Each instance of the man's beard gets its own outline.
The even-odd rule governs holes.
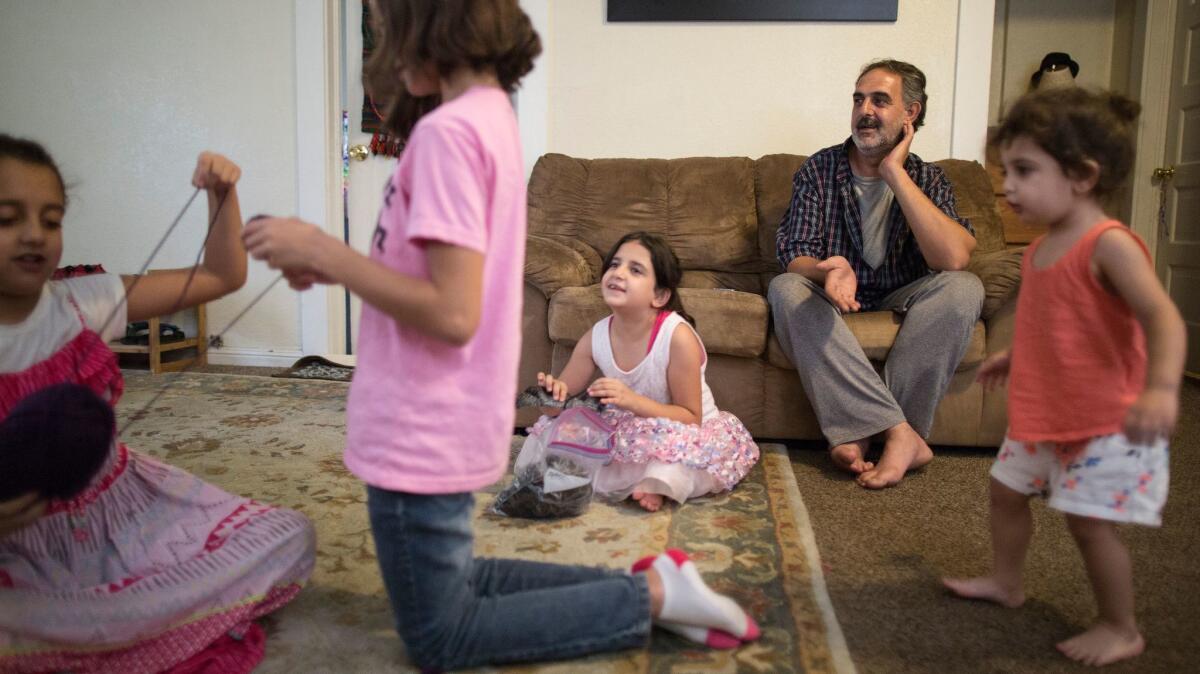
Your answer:
[[[863,118],[859,122],[857,127],[852,135],[853,142],[861,154],[868,156],[883,156],[890,152],[899,142],[902,128],[897,130],[894,134],[889,134],[887,129],[876,119],[868,118]],[[858,132],[865,128],[871,128],[875,130],[875,140],[865,140],[860,137]]]

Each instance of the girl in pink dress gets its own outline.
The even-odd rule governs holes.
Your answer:
[[[0,672],[76,671],[158,672],[186,665],[191,658],[221,659],[223,671],[250,671],[262,657],[262,632],[251,621],[291,600],[308,577],[313,566],[315,537],[310,523],[299,514],[226,493],[181,470],[132,451],[112,436],[100,467],[83,491],[63,501],[32,491],[0,502]],[[106,342],[124,332],[125,324],[221,297],[243,285],[247,256],[240,242],[241,219],[235,187],[241,169],[221,155],[201,153],[191,183],[207,191],[212,228],[203,261],[197,268],[174,270],[139,278],[102,274],[50,282],[61,257],[66,196],[59,170],[44,149],[33,142],[0,135],[0,421],[19,405],[19,415],[0,427],[4,451],[50,451],[9,440],[40,435],[28,426],[40,416],[54,422],[53,410],[29,410],[32,394],[66,383],[116,405],[124,388],[121,373]],[[221,653],[202,652],[216,642]]]
[[[759,459],[759,449],[741,422],[730,413],[718,411],[704,376],[707,360],[704,348],[676,293],[682,273],[676,255],[659,235],[636,231],[621,238],[606,257],[601,285],[602,297],[614,313],[595,324],[579,341],[559,378],[540,372],[537,381],[559,401],[585,388],[609,407],[603,416],[616,427],[613,460],[598,472],[595,483],[596,493],[620,499],[631,496],[646,510],[657,511],[666,497],[681,503],[690,498],[734,488]],[[541,435],[551,422],[545,416],[529,430],[532,436]],[[588,379],[597,367],[604,376],[588,385]]]

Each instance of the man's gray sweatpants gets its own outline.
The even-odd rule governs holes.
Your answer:
[[[805,391],[824,434],[831,446],[869,438],[906,420],[923,438],[929,436],[936,408],[966,350],[982,306],[984,290],[978,277],[966,271],[933,273],[889,293],[878,308],[902,315],[902,324],[880,378],[836,308],[819,285],[797,273],[779,274],[769,285],[768,298],[772,311],[776,336],[798,370]]]

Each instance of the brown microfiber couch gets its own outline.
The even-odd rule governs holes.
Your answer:
[[[694,319],[709,356],[707,379],[719,407],[738,416],[757,438],[818,439],[822,437],[794,367],[776,339],[765,294],[770,280],[781,271],[775,255],[776,230],[790,199],[793,175],[807,157],[783,153],[760,158],[582,159],[549,153],[538,160],[530,179],[520,386],[534,384],[538,370],[560,372],[580,335],[608,312],[599,292],[602,257],[623,234],[638,229],[663,234],[677,252],[685,272],[679,296]],[[1007,250],[989,176],[978,163],[959,160],[938,161],[954,185],[959,213],[972,221],[978,244],[969,269],[981,276],[986,292],[985,306],[968,351],[937,411],[930,443],[956,445],[997,445],[1007,425],[1004,390],[985,392],[974,377],[985,356],[1007,346],[1011,341],[1016,288],[1019,282],[1019,252]],[[889,311],[847,315],[846,321],[869,357],[877,363],[886,357],[900,324]],[[537,414],[526,407],[518,416],[518,424],[530,424]]]

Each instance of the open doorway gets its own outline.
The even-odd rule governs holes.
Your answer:
[[[1161,145],[1161,164],[1153,170],[1157,177],[1160,198],[1156,231],[1158,236],[1155,247],[1157,268],[1169,295],[1179,308],[1187,327],[1189,349],[1185,369],[1190,377],[1200,377],[1200,38],[1200,4],[1194,1],[1177,3],[1174,17],[1169,29],[1173,46],[1168,63],[1159,71],[1168,75],[1165,118],[1165,141]]]

